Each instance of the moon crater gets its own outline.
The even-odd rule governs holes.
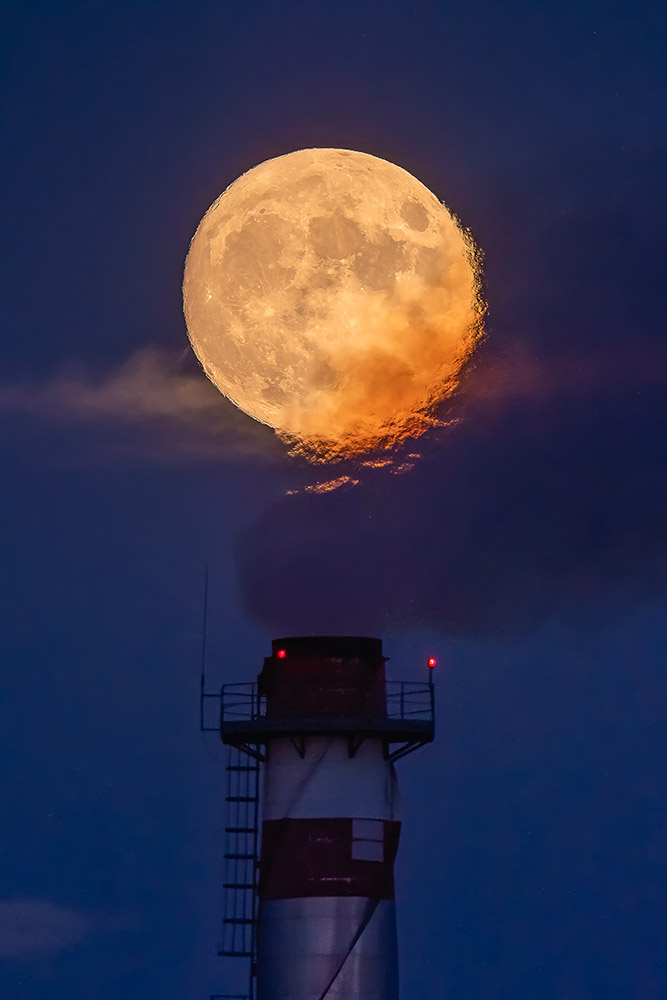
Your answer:
[[[190,245],[184,276],[184,307],[190,341],[207,375],[224,394],[249,415],[271,426],[299,451],[314,460],[329,460],[367,453],[423,432],[432,422],[433,407],[455,389],[460,371],[480,336],[484,308],[480,293],[479,255],[470,236],[432,193],[404,169],[367,154],[333,148],[298,151],[263,163],[234,182],[206,213]]]

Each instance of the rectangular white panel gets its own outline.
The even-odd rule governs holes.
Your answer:
[[[355,860],[362,860],[380,862],[384,861],[384,847],[382,842],[367,840],[353,840],[351,856]]]

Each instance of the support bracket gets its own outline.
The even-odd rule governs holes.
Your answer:
[[[348,754],[350,759],[354,758],[362,745],[365,741],[366,737],[363,735],[353,735],[348,738]]]
[[[243,742],[233,742],[232,745],[252,758],[263,764],[266,760],[266,754],[261,751],[257,745],[253,745]]]
[[[290,736],[290,742],[294,747],[301,759],[305,759],[305,738],[302,734],[298,736]]]
[[[385,747],[385,759],[392,763],[411,753],[425,745],[427,741],[419,740],[405,742],[392,751],[388,743]]]

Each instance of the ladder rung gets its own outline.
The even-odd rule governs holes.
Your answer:
[[[253,827],[229,827],[225,828],[225,833],[248,834],[254,834],[258,831]]]
[[[217,952],[218,956],[223,957],[252,957],[253,953],[249,951],[240,951],[225,950]]]
[[[245,883],[224,883],[222,887],[226,889],[241,890],[254,890],[258,887],[256,883],[249,884]]]
[[[223,858],[230,860],[255,860],[255,853],[225,853]]]
[[[223,918],[223,923],[232,924],[250,925],[255,923],[254,918]]]
[[[258,801],[257,796],[227,796],[226,799],[227,802],[251,802],[253,803]]]
[[[227,771],[247,772],[251,772],[259,770],[259,761],[256,766],[244,765],[228,765],[226,768]]]

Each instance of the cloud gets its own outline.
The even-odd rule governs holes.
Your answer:
[[[48,901],[28,898],[16,898],[7,900],[0,900],[0,959],[18,959],[52,955],[71,948],[81,943],[91,933],[92,923],[88,918],[77,912]]]
[[[96,379],[83,366],[64,371],[47,381],[0,386],[0,412],[29,419],[44,427],[65,424],[96,428],[98,446],[103,428],[115,433],[114,448],[118,449],[118,435],[124,436],[126,452],[141,453],[142,457],[208,460],[244,456],[267,457],[282,450],[271,431],[243,414],[217,391],[198,369],[184,370],[183,361],[158,348],[148,347],[136,351],[120,366]]]

